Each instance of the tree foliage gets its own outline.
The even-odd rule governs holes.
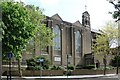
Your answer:
[[[40,20],[43,19],[43,15],[41,11],[40,13],[40,10],[36,10],[36,8],[32,9],[25,7],[26,6],[20,3],[12,2],[2,2],[0,5],[1,8],[2,6],[2,20],[3,26],[2,24],[3,32],[2,46],[3,50],[3,57],[6,57],[6,54],[11,51],[13,52],[16,59],[20,59],[22,57],[21,55],[22,51],[25,47],[29,40],[33,37],[36,32],[38,28],[39,25],[40,27]],[[35,10],[32,13],[30,12],[33,10]],[[36,14],[35,16],[32,15]],[[34,20],[33,18],[34,17]]]
[[[47,27],[46,29],[46,26],[42,26],[41,28],[40,26],[38,33],[37,32],[38,35],[36,37],[36,42],[40,44],[41,47],[39,48],[43,49],[47,47],[48,46],[52,46],[53,44],[53,43],[52,39],[56,36],[52,31],[51,29]],[[38,44],[37,46],[39,46]]]
[[[106,24],[102,29],[102,30],[106,35],[107,33],[107,35],[109,42],[109,47],[110,45],[110,48],[113,43],[117,44],[118,40],[118,35],[119,37],[118,32],[118,24],[112,21],[107,22]]]
[[[93,52],[99,54],[103,54],[104,58],[103,56],[104,70],[104,75],[106,74],[106,70],[107,58],[108,53],[109,55],[111,48],[110,50],[111,46],[111,45],[113,42],[114,40],[116,42],[118,35],[118,30],[116,26],[116,25],[111,22],[108,22],[101,31],[101,34],[98,34],[96,37],[95,42],[92,47],[93,47]]]
[[[2,48],[3,58],[5,59],[7,55],[8,52],[12,52],[13,53],[15,58],[16,58],[17,61],[18,59],[18,68],[20,76],[22,75],[21,72],[20,65],[20,61],[22,57],[22,53],[24,49],[25,49],[27,44],[28,44],[30,40],[34,38],[35,40],[36,38],[36,42],[42,41],[43,40],[44,42],[41,43],[45,45],[45,46],[49,46],[48,45],[51,41],[52,38],[50,36],[52,35],[51,30],[51,29],[46,28],[45,25],[44,25],[40,22],[45,19],[45,17],[42,12],[42,10],[37,7],[33,5],[26,5],[22,2],[17,2],[11,1],[13,2],[2,2],[0,3],[0,7],[2,7],[2,24],[1,26],[3,30],[2,31],[3,36],[2,43]],[[40,36],[38,35],[39,33],[40,35]],[[42,39],[43,37],[45,38],[43,39]],[[39,39],[38,41],[38,38],[41,38]],[[41,44],[37,43],[38,44],[41,45]]]
[[[104,55],[108,54],[109,48],[109,44],[107,36],[105,33],[100,34],[102,35],[97,35],[96,38],[95,42],[97,43],[93,44],[93,49],[94,53],[100,54],[104,54]]]
[[[115,5],[114,6],[116,10],[114,11],[113,18],[117,20],[116,21],[120,20],[120,1],[119,0],[114,2],[117,2],[115,3],[117,4],[111,3]]]
[[[33,54],[35,54],[34,49],[37,49],[41,51],[42,50],[44,50],[49,46],[55,45],[54,44],[52,39],[56,36],[49,27],[46,27],[46,25],[42,25],[44,26],[39,27],[37,32],[36,33],[35,37],[33,37],[31,41],[30,40],[28,45],[27,43],[26,50],[26,51],[31,52]]]
[[[52,40],[55,36],[52,31],[51,28],[45,26],[47,25],[43,23],[45,19],[45,16],[41,15],[42,13],[43,12],[38,10],[43,10],[38,8],[40,7],[36,7],[33,5],[26,5],[26,8],[30,10],[29,11],[31,18],[32,22],[33,22],[39,25],[37,30],[36,31],[35,35],[34,36],[31,41],[30,40],[26,47],[26,51],[28,51],[28,52],[32,51],[33,55],[35,52],[33,52],[34,50],[34,48],[41,50],[45,49],[47,46],[52,46],[53,45],[53,41]]]
[[[108,54],[110,50],[112,44],[115,43],[117,44],[118,33],[118,29],[117,24],[116,24],[111,21],[107,22],[105,26],[102,28],[101,32],[102,33],[96,36],[97,37],[95,41],[97,43],[93,44],[93,48],[94,52],[99,53],[97,54],[101,53]]]

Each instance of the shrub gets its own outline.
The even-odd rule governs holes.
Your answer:
[[[48,65],[44,65],[43,68],[45,70],[49,69],[49,66]]]
[[[108,66],[107,65],[106,70],[112,70],[114,68],[110,66]],[[104,67],[100,67],[102,68],[97,68],[97,70],[104,70]]]
[[[33,66],[33,70],[41,70],[41,66],[35,66],[34,68]]]
[[[49,64],[50,66],[49,59],[48,61],[45,57],[41,56],[38,56],[40,57],[37,57],[26,60],[27,64],[27,70],[40,70],[41,68],[40,67],[42,66],[42,69],[49,69]],[[44,62],[41,62],[41,63],[37,60],[39,59],[44,59]]]
[[[112,60],[111,58],[111,62],[110,65],[114,67],[118,66],[117,65],[117,56],[115,56]],[[118,56],[118,65],[120,68],[120,56]]]
[[[62,70],[64,69],[60,66],[55,66],[55,65],[51,67],[50,70]]]
[[[28,66],[35,66],[36,64],[34,59],[32,58],[27,60],[26,59],[27,65]]]
[[[70,70],[74,70],[74,66],[70,65],[66,67],[68,68],[66,69]]]
[[[29,66],[25,69],[28,70],[33,70],[34,68],[34,66]]]
[[[91,69],[95,68],[95,65],[87,65],[82,68],[84,69]]]
[[[76,64],[75,69],[82,69],[83,67],[83,65],[77,65]]]

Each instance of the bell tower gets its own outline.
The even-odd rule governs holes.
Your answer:
[[[83,36],[82,34],[82,39],[83,53],[84,55],[91,54],[92,50],[91,52],[91,44],[92,46],[91,41],[92,43],[91,38],[91,29],[90,20],[90,16],[88,12],[86,11],[82,13],[82,28],[83,26],[82,32]],[[84,58],[85,62],[84,63],[89,65],[89,63],[86,63],[90,61],[86,60],[86,59],[84,56],[85,60]]]
[[[85,28],[86,27],[90,28],[90,16],[88,12],[86,11],[82,13],[82,24]]]

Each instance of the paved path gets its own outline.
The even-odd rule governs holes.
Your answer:
[[[94,78],[96,80],[95,78],[102,78],[100,77],[104,78],[102,77],[108,77],[106,78],[111,77],[118,76],[115,74],[108,74],[106,75],[82,75],[68,76],[45,76],[39,77],[41,76],[29,77],[24,77],[18,78],[20,77],[13,77],[12,75],[12,80],[80,80],[78,79],[86,80],[91,79],[92,80]],[[2,76],[2,80],[8,80],[6,79],[7,77],[6,76]],[[116,79],[117,79],[117,78],[116,77]]]

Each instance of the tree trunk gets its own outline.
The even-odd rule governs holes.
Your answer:
[[[2,80],[2,46],[0,49],[0,80]],[[2,41],[0,41],[0,47],[2,45]]]
[[[35,36],[34,38],[34,47],[33,58],[35,58],[35,45],[36,47],[35,42]]]
[[[21,65],[20,59],[18,59],[18,67],[19,77],[22,77]]]
[[[106,75],[106,54],[103,59],[104,67],[104,75]]]
[[[116,74],[120,73],[119,72],[118,69],[119,71],[119,65],[118,56],[118,52],[117,54],[117,60],[116,64],[117,62],[116,68],[117,66]]]

